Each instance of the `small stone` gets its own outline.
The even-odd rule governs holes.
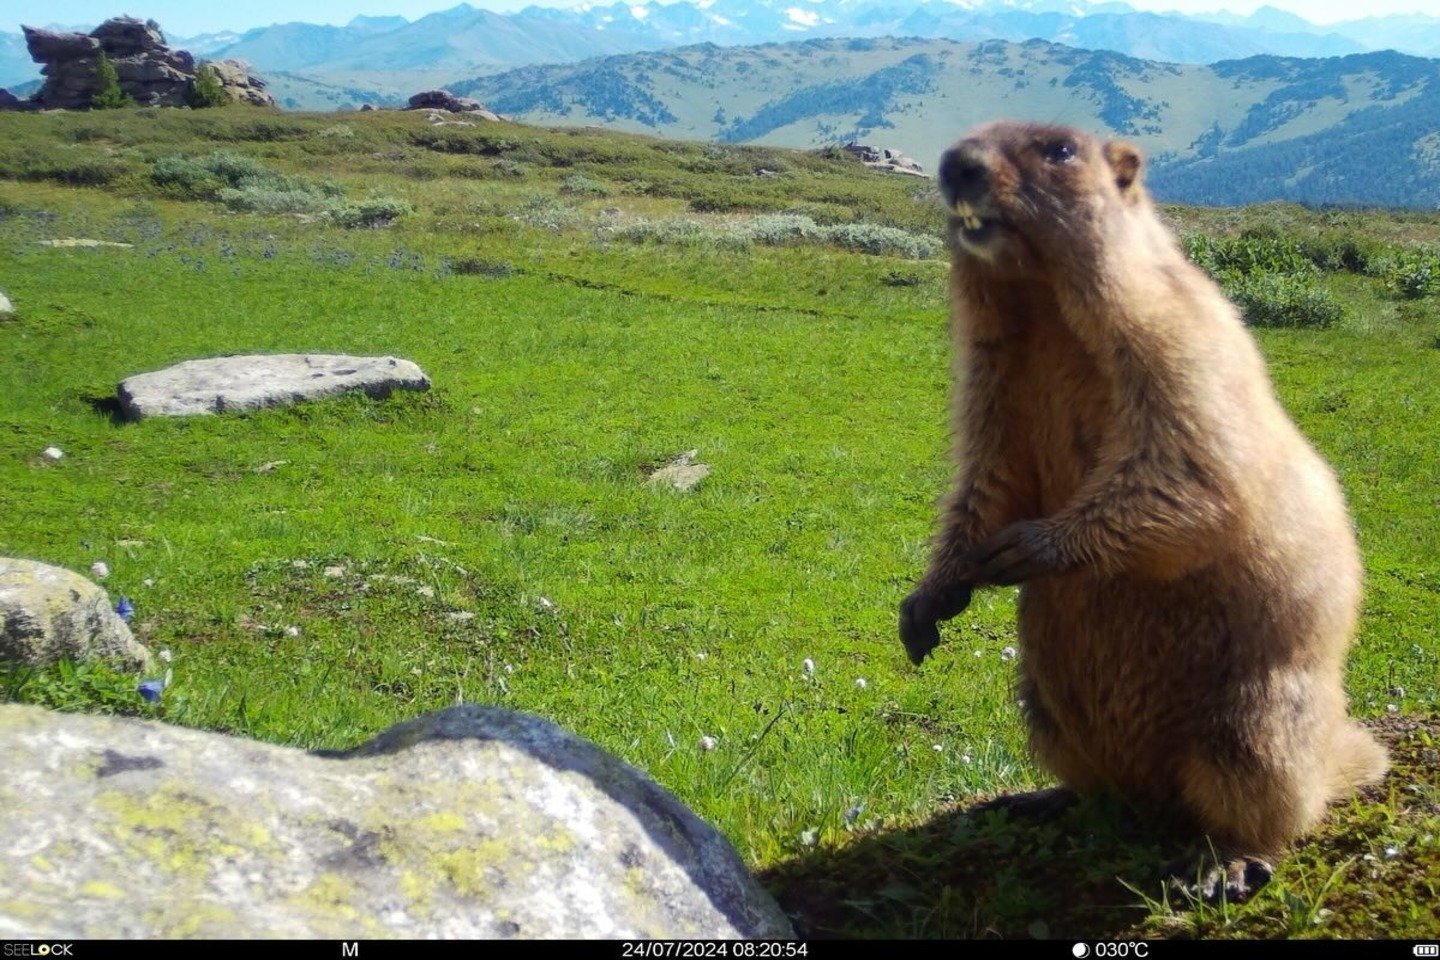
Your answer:
[[[0,291],[0,317],[7,317],[14,313],[14,308],[12,303],[4,293]]]
[[[58,461],[64,457],[63,451],[57,447],[51,446],[44,449],[42,455],[46,458],[54,461]]]
[[[1001,659],[1005,661],[1012,661],[1016,659],[1018,652],[1014,646],[1005,646],[1001,652]]]
[[[285,628],[284,632],[287,637],[296,638],[301,636],[301,627],[292,625]]]
[[[714,737],[706,735],[700,738],[698,742],[700,749],[704,751],[710,751],[714,750],[718,742]]]
[[[815,674],[816,668],[814,661],[809,658],[805,658],[802,663],[802,669],[806,676],[812,676]]]
[[[863,690],[868,687],[868,681],[864,677],[857,678],[854,682],[855,688]]]
[[[667,485],[682,492],[687,492],[695,488],[711,471],[711,467],[706,464],[695,463],[694,459],[698,456],[698,450],[689,450],[673,458],[667,463],[650,473],[647,482],[653,485]]]
[[[543,613],[552,613],[557,609],[557,605],[547,597],[541,596],[536,599],[536,608]]]
[[[98,579],[104,579],[108,577],[110,572],[107,564],[102,561],[97,561],[91,564],[90,571],[91,575]]]

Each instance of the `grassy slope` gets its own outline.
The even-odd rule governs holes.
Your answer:
[[[303,746],[347,746],[397,720],[465,698],[549,715],[643,768],[728,834],[812,932],[909,935],[1118,931],[1290,934],[1303,901],[1308,934],[1417,935],[1440,930],[1432,912],[1385,924],[1355,914],[1364,894],[1395,908],[1440,877],[1435,783],[1423,732],[1401,732],[1406,763],[1387,791],[1337,817],[1331,836],[1296,856],[1257,904],[1223,914],[1151,910],[1112,877],[1144,883],[1154,839],[1117,837],[1111,813],[1087,809],[1053,832],[956,819],[968,798],[1042,782],[1025,758],[1003,648],[1014,642],[1011,592],[981,595],[924,670],[909,669],[894,638],[894,609],[922,565],[935,500],[946,482],[944,264],[856,254],[829,247],[638,246],[611,239],[603,224],[684,212],[687,203],[808,211],[934,231],[939,218],[910,181],[811,156],[503,126],[449,131],[474,148],[468,155],[424,149],[434,133],[417,115],[346,115],[349,137],[330,132],[337,118],[232,112],[0,117],[0,169],[41,179],[0,179],[0,280],[20,314],[0,327],[7,388],[0,403],[0,551],[80,569],[105,559],[111,591],[134,597],[141,635],[174,651],[176,682],[155,714],[171,721]],[[1371,280],[1331,277],[1350,314],[1332,331],[1261,334],[1286,405],[1340,470],[1357,514],[1370,572],[1369,605],[1349,677],[1358,713],[1428,713],[1440,707],[1434,415],[1440,402],[1437,300],[1393,302]],[[339,400],[243,416],[116,425],[104,404],[118,378],[198,355],[295,350],[391,353],[417,359],[436,381],[431,394]],[[376,185],[410,200],[418,211],[385,231],[356,231],[166,198],[147,181],[150,162],[171,152],[209,153],[218,138],[282,171],[332,177],[357,197]],[[3,696],[67,708],[145,713],[130,679],[83,667],[5,674]],[[716,471],[690,496],[645,487],[645,469],[693,447]],[[1259,217],[1314,231],[1325,224],[1289,208],[1255,212],[1174,211],[1185,227],[1228,233]],[[524,223],[577,170],[608,183],[609,195],[563,198],[571,228],[547,230]],[[1436,240],[1435,218],[1369,215],[1358,223],[1394,243]],[[115,176],[104,190],[52,182],[99,156]],[[73,235],[134,242],[134,249],[49,249],[38,240]],[[1381,852],[1318,892],[1357,844]],[[52,443],[68,453],[58,464],[39,456]],[[727,218],[690,214],[711,229]]]

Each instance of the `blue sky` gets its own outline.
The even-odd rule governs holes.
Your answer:
[[[233,6],[201,0],[129,0],[133,14],[155,19],[174,37],[229,29],[242,30],[278,22],[299,21],[341,24],[358,14],[375,15],[399,14],[413,20],[427,13],[455,6],[460,0],[254,0]],[[0,0],[0,29],[17,30],[19,23],[94,24],[125,11],[123,0],[60,0],[46,5],[29,0]],[[1351,0],[1269,0],[1270,5],[1289,10],[1316,22],[1330,22],[1359,16],[1416,12],[1428,7],[1435,12],[1435,0],[1367,0],[1364,4]],[[1127,0],[1136,8],[1194,13],[1222,9],[1247,13],[1261,5],[1262,0]],[[572,0],[471,0],[472,5],[507,13],[535,3],[545,6],[573,6]]]

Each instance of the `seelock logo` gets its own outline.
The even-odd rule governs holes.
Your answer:
[[[73,943],[45,943],[23,942],[6,942],[0,949],[0,956],[8,958],[66,957],[74,957]]]

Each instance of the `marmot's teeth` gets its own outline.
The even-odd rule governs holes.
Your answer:
[[[983,224],[980,218],[972,214],[966,217],[963,223],[964,227],[968,230],[979,230]]]
[[[967,222],[974,217],[974,210],[970,203],[962,200],[955,203],[955,211],[958,217]]]

